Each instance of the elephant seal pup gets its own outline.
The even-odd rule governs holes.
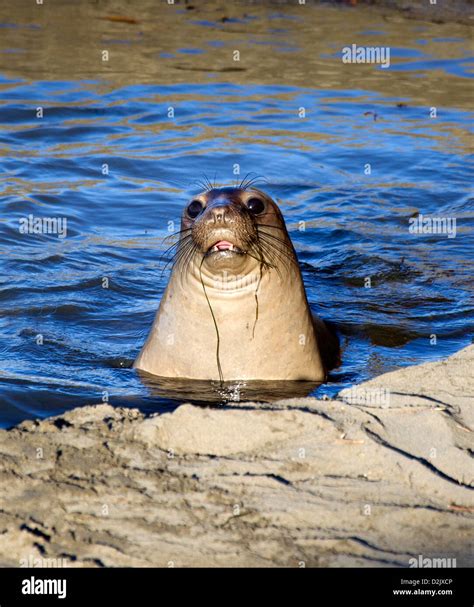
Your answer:
[[[324,381],[328,370],[337,364],[339,348],[337,339],[320,319],[313,319],[308,303],[295,251],[288,234],[283,217],[276,203],[265,193],[253,187],[222,187],[202,192],[188,203],[182,214],[180,235],[169,282],[148,337],[133,367],[155,375],[165,377],[228,381],[233,380],[299,380]]]

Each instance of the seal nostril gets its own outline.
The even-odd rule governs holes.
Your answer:
[[[215,222],[218,223],[222,223],[226,221],[227,217],[226,209],[222,207],[218,207],[214,209],[213,208],[212,214]]]

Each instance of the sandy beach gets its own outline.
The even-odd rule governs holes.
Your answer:
[[[389,373],[340,394],[337,400],[295,399],[266,404],[237,403],[227,408],[203,408],[184,403],[171,413],[146,417],[137,410],[101,405],[78,408],[63,415],[41,421],[26,421],[0,435],[1,465],[0,563],[5,566],[38,565],[88,566],[229,567],[250,566],[321,567],[352,566],[411,567],[422,559],[455,558],[457,566],[473,566],[472,531],[474,509],[472,453],[474,386],[474,346],[470,346],[444,361],[424,364]]]

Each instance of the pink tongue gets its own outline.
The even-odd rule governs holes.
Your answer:
[[[213,246],[217,247],[218,250],[227,250],[233,247],[232,243],[231,243],[227,241],[223,240],[218,242]]]

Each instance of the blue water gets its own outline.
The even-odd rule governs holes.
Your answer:
[[[174,406],[172,400],[153,395],[130,366],[145,339],[169,276],[163,269],[164,237],[178,229],[182,207],[199,188],[195,183],[205,175],[221,184],[231,184],[252,170],[261,176],[260,187],[279,200],[298,254],[310,303],[315,312],[336,324],[341,336],[344,363],[315,394],[334,394],[343,388],[397,367],[440,359],[471,343],[474,333],[473,292],[472,170],[467,153],[473,115],[461,108],[443,107],[436,118],[429,118],[429,106],[412,101],[408,91],[379,92],[355,88],[322,90],[315,86],[216,82],[182,82],[178,84],[118,84],[102,79],[39,80],[5,73],[0,78],[0,171],[2,176],[0,238],[0,333],[1,337],[0,424],[5,427],[26,418],[44,417],[78,405],[105,401],[156,412]],[[409,233],[409,221],[416,214],[456,218],[456,236]],[[67,219],[67,236],[19,233],[20,220],[29,216]],[[416,70],[440,69],[415,52]],[[307,108],[306,118],[298,118],[299,107]],[[455,76],[471,83],[470,76],[463,72]],[[45,109],[42,119],[35,116],[39,105]],[[168,118],[168,107],[174,107],[174,117]]]

